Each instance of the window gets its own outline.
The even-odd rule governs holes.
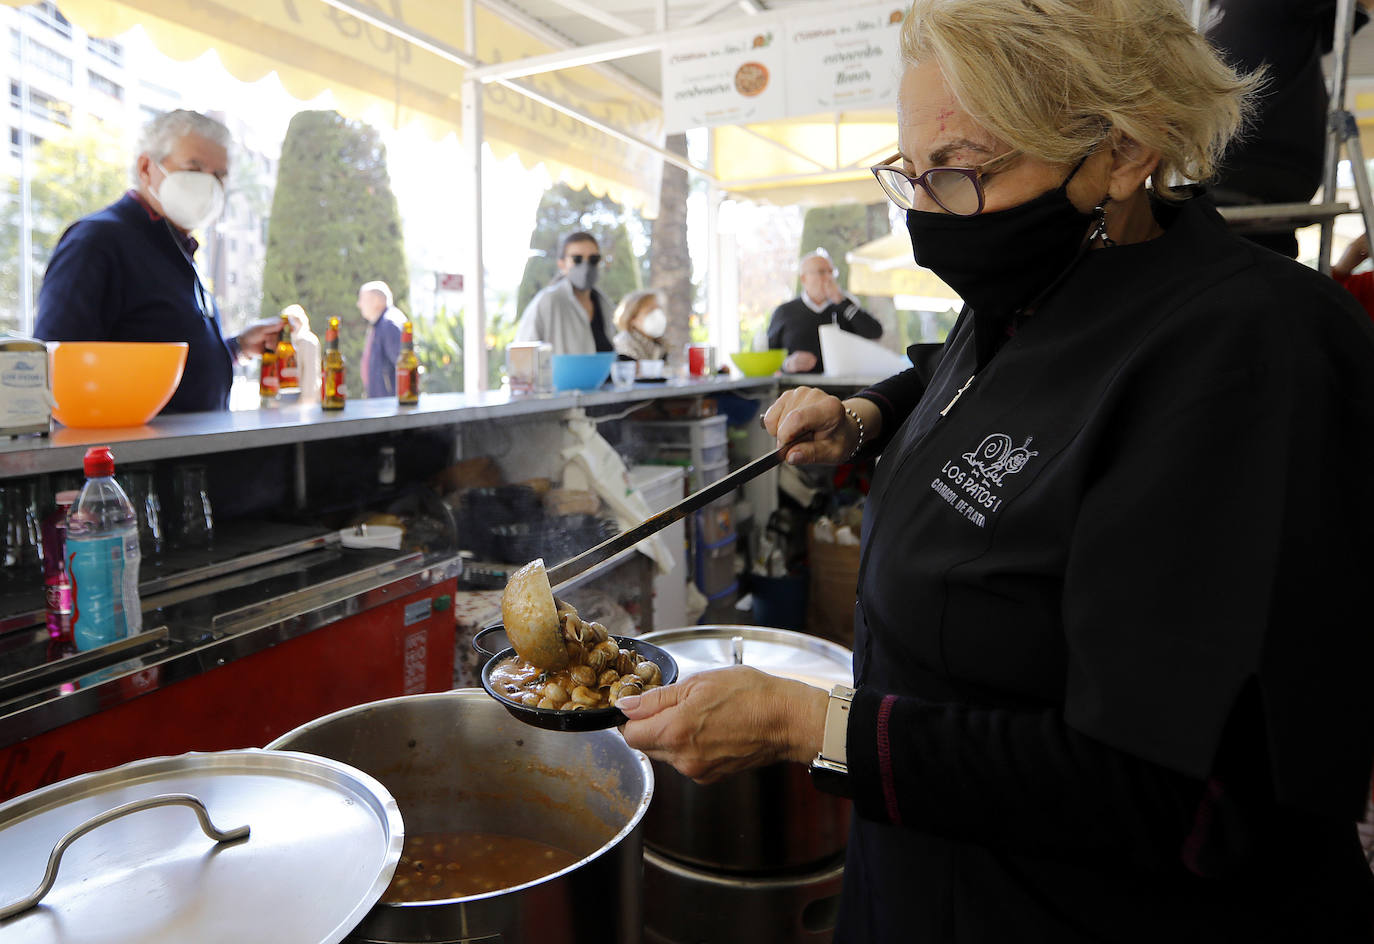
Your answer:
[[[113,40],[96,38],[87,39],[87,47],[89,52],[99,58],[115,66],[123,66],[123,48],[121,44]]]
[[[35,41],[30,37],[26,45],[25,56],[27,61],[35,65],[43,71],[68,85],[72,83],[73,75],[72,60],[65,56]]]
[[[10,140],[10,153],[13,158],[18,159],[21,157],[22,150],[21,146],[22,134],[18,128],[11,127],[9,136]],[[28,136],[29,146],[31,150],[35,149],[43,143],[43,139],[31,133]]]
[[[30,113],[66,127],[70,127],[71,121],[71,106],[67,103],[53,98],[43,93],[30,89]]]
[[[124,96],[123,87],[106,77],[92,70],[88,70],[88,82],[91,89],[118,101],[122,101]]]
[[[20,86],[18,82],[10,81],[10,104],[12,108],[20,109],[22,100],[21,97]]]
[[[38,42],[31,37],[27,37],[24,41],[22,57],[27,65],[31,65],[69,85],[73,79],[72,59]],[[20,33],[14,29],[10,29],[10,57],[17,61],[21,58]]]
[[[71,25],[50,0],[43,0],[43,2],[33,3],[23,8],[26,14],[54,31],[63,37],[70,38],[72,34]]]

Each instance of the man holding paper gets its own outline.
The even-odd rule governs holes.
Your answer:
[[[882,333],[881,324],[840,289],[837,281],[838,271],[824,249],[817,249],[802,260],[800,275],[802,291],[798,297],[777,307],[771,317],[767,334],[769,348],[785,348],[789,352],[782,369],[789,373],[821,373],[823,368],[818,330],[821,325],[836,323],[841,329],[869,339],[878,339]]]

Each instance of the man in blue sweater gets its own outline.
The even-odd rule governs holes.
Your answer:
[[[393,292],[385,281],[369,281],[361,286],[358,293],[357,306],[368,326],[360,367],[365,398],[387,397],[396,395],[396,362],[401,349],[405,315],[393,305]]]
[[[43,340],[155,342],[184,341],[190,346],[182,380],[163,413],[227,410],[235,357],[259,354],[281,328],[275,324],[253,325],[236,338],[222,337],[218,306],[193,262],[199,243],[190,233],[213,223],[223,210],[230,135],[223,124],[196,112],[177,110],[157,116],[144,128],[133,172],[135,186],[115,203],[72,224],[62,236],[49,262],[40,292],[35,334]]]

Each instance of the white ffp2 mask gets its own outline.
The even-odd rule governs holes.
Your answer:
[[[665,313],[660,309],[656,308],[640,316],[639,328],[645,335],[651,338],[661,338],[666,330],[667,322]]]
[[[164,170],[164,178],[160,187],[154,189],[150,183],[149,190],[161,205],[163,216],[186,231],[200,229],[217,219],[223,211],[225,200],[223,185],[212,173],[194,171],[178,171],[168,172]]]

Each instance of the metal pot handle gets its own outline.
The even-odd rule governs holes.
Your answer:
[[[29,896],[0,909],[0,922],[36,906],[54,885],[61,859],[66,850],[83,835],[111,821],[136,812],[169,805],[183,805],[192,808],[205,835],[220,844],[249,837],[250,827],[246,825],[225,831],[217,828],[211,821],[203,802],[191,794],[163,794],[127,803],[97,815],[71,830],[59,840],[50,854],[45,874],[38,888]]]

